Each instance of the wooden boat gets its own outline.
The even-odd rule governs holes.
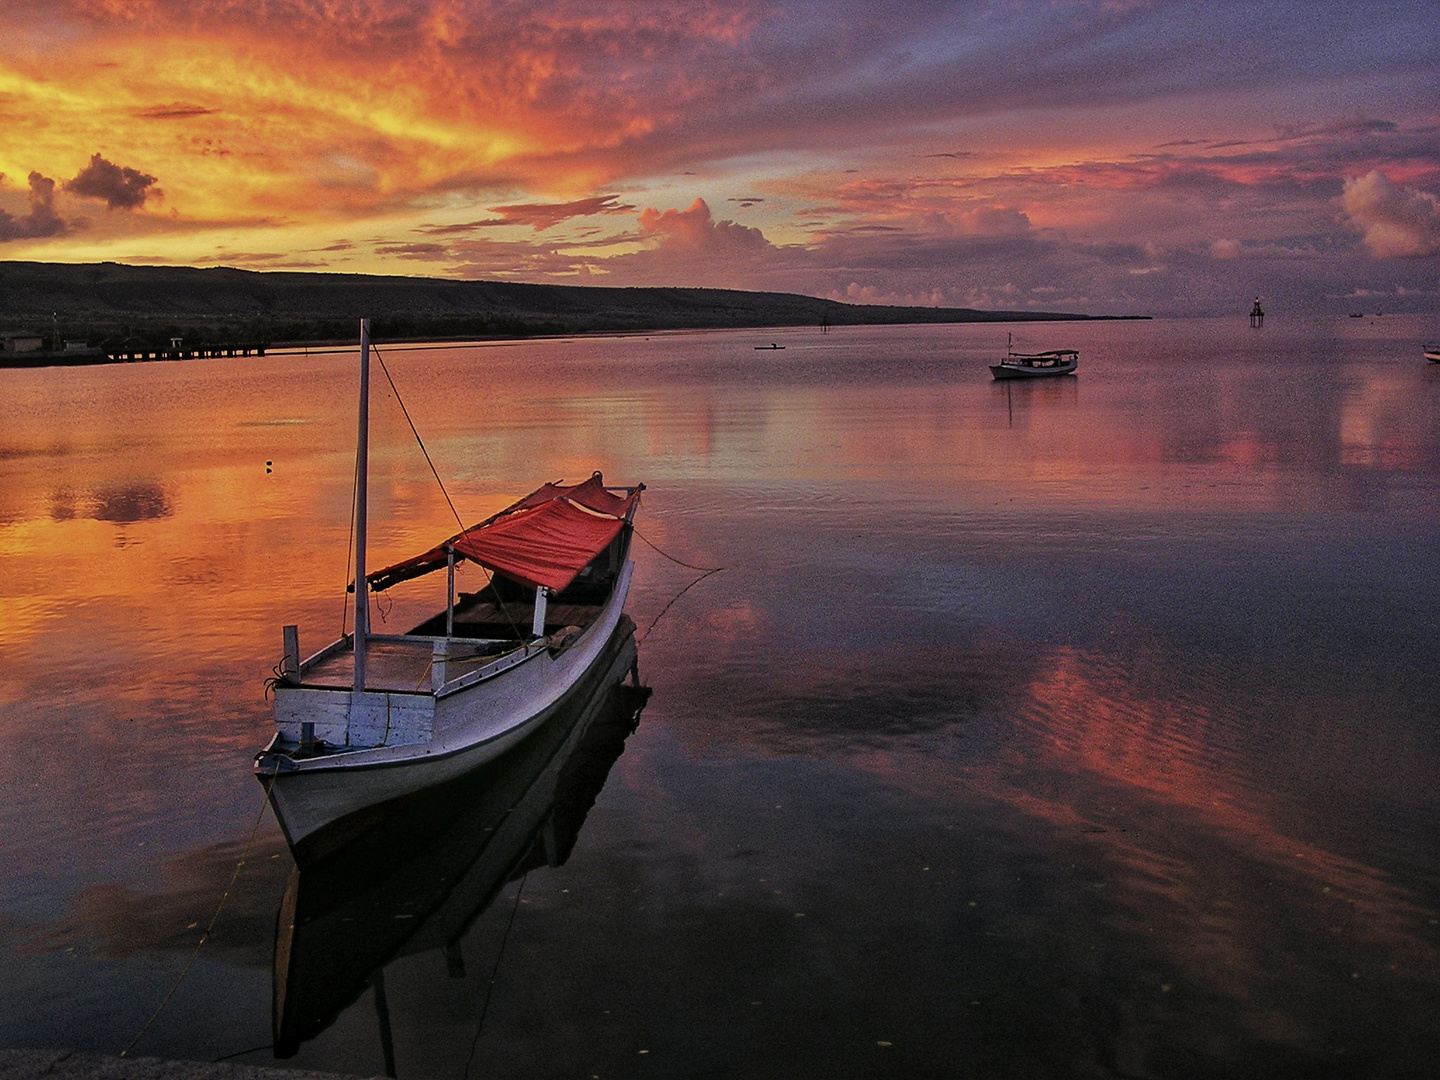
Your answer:
[[[1424,355],[1427,360],[1434,363],[1440,363],[1440,342],[1428,344],[1424,347]]]
[[[989,365],[994,379],[1020,379],[1069,375],[1074,373],[1078,366],[1078,350],[1059,349],[1036,353],[1015,353],[1007,336],[1007,356],[997,364]]]
[[[508,882],[531,870],[565,864],[588,814],[638,720],[651,692],[639,682],[633,623],[625,617],[574,700],[531,738],[464,777],[396,804],[372,830],[291,873],[277,916],[273,976],[273,1044],[277,1058],[289,1058],[372,986],[387,1066],[392,1053],[383,969],[398,957],[440,950],[452,977],[464,977],[461,940]]]
[[[274,684],[276,733],[253,765],[298,862],[308,857],[318,834],[354,816],[467,773],[518,743],[561,709],[596,661],[619,624],[634,568],[627,555],[642,486],[609,489],[598,472],[579,485],[545,484],[523,499],[415,558],[365,574],[369,350],[368,324],[362,321],[354,579],[367,585],[355,591],[354,630],[302,661],[296,626],[284,627],[285,656]],[[371,634],[368,594],[440,569],[448,570],[445,609],[402,635]],[[454,567],[459,558],[476,562],[491,574],[490,584],[475,593],[455,596]]]

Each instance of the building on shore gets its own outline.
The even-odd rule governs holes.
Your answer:
[[[24,331],[2,331],[0,335],[0,352],[7,353],[24,353],[41,351],[44,347],[44,339],[42,335]]]

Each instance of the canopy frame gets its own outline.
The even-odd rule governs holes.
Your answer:
[[[366,579],[372,593],[446,567],[452,580],[454,559],[462,558],[479,564],[490,572],[528,587],[560,593],[630,525],[644,486],[606,489],[601,472],[596,471],[586,482],[567,486],[559,481],[545,485],[483,521],[455,535],[425,553],[370,573]],[[448,585],[447,610],[453,602],[453,584]]]

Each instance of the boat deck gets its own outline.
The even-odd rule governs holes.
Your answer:
[[[533,620],[533,602],[506,602],[503,610],[493,602],[470,603],[457,608],[454,627],[456,637],[447,660],[449,678],[454,678],[516,648],[523,638],[516,636],[516,627],[526,639]],[[442,612],[405,635],[371,637],[366,654],[366,689],[396,692],[430,692],[433,643],[437,636],[443,637],[445,616]],[[350,688],[353,683],[353,651],[346,646],[305,669],[301,684],[311,687]],[[546,634],[550,634],[568,626],[587,627],[601,612],[601,604],[549,604],[546,613]]]

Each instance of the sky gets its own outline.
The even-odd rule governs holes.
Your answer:
[[[1170,315],[1245,313],[1258,294],[1272,313],[1440,311],[1440,0],[1239,3],[1156,0],[1001,0],[953,3],[531,0],[2,0],[0,29],[0,259],[313,270],[596,285],[700,286],[795,292],[853,302]]]

